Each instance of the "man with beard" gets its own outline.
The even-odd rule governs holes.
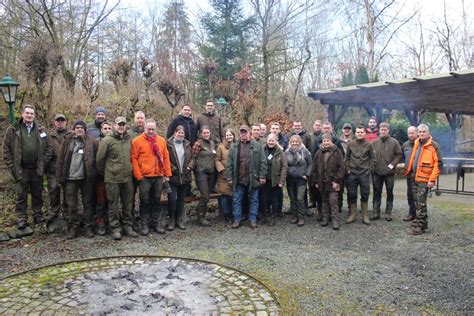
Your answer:
[[[106,121],[106,112],[104,107],[98,107],[96,108],[95,113],[95,118],[94,122],[87,125],[87,134],[92,137],[96,139],[100,139],[101,133],[101,126],[104,121]]]
[[[215,112],[215,105],[213,99],[207,99],[205,107],[205,112],[197,117],[196,123],[196,127],[199,132],[203,126],[207,126],[209,128],[211,137],[210,140],[214,142],[216,145],[222,142],[225,136],[220,116]]]

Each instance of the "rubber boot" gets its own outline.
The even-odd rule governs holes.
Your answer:
[[[346,224],[350,224],[355,222],[357,217],[357,203],[350,203],[349,205],[349,209],[350,213],[349,217],[346,221]]]
[[[385,215],[385,220],[388,221],[392,221],[392,216],[393,202],[387,202],[386,206]]]
[[[361,202],[362,220],[364,224],[369,225],[370,225],[370,222],[368,212],[368,203],[367,201],[365,202]]]
[[[380,210],[381,202],[379,201],[375,201],[377,202],[373,202],[373,214],[370,220],[376,220],[380,219]]]
[[[268,219],[268,226],[274,226],[276,221],[275,220],[276,215],[275,212],[271,212],[270,214],[269,212]]]

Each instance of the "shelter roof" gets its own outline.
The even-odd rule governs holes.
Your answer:
[[[442,74],[437,74],[397,80],[392,80],[324,90],[314,91],[309,92],[308,96],[316,100],[320,100],[321,104],[347,106],[370,107],[401,110],[426,110],[432,112],[452,113],[474,115],[474,68],[462,71],[458,71]]]

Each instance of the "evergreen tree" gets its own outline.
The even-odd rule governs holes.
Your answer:
[[[363,84],[371,82],[369,80],[369,78],[367,68],[364,66],[359,66],[358,70],[357,68],[356,74],[354,80],[354,84]]]
[[[217,71],[216,77],[224,79],[230,79],[232,75],[240,70],[246,63],[248,49],[250,45],[249,32],[253,19],[244,17],[242,13],[241,0],[211,0],[211,4],[215,12],[205,14],[202,20],[202,23],[208,35],[208,42],[200,48],[203,57],[213,60],[218,63],[219,67]]]

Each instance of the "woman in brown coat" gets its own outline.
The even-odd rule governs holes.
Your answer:
[[[312,181],[322,194],[322,204],[323,219],[322,226],[327,226],[329,223],[329,216],[331,216],[334,231],[339,229],[339,206],[338,199],[342,181],[345,174],[345,167],[343,155],[336,145],[332,144],[331,134],[324,134],[322,137],[322,142],[320,148],[314,156],[312,174]]]
[[[235,133],[230,129],[225,130],[225,138],[224,142],[219,145],[217,151],[215,162],[216,169],[218,173],[217,180],[216,191],[221,194],[219,202],[224,214],[225,220],[230,223],[233,221],[232,203],[232,199],[233,191],[232,186],[227,180],[227,162],[229,150],[231,146],[235,141]]]

